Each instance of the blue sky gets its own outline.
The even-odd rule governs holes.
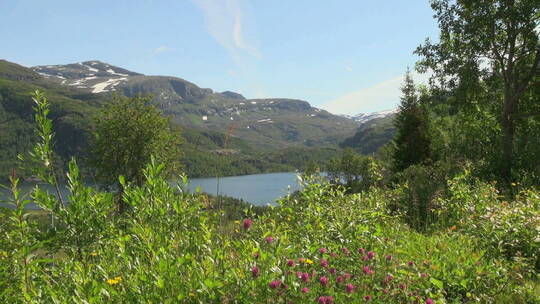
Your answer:
[[[335,113],[353,114],[391,109],[397,106],[399,99],[399,88],[406,66],[413,67],[417,59],[411,52],[427,37],[436,38],[438,32],[428,0],[345,1],[293,0],[288,1],[270,0],[107,0],[78,1],[70,0],[0,0],[0,57],[26,66],[70,63],[91,60],[99,60],[148,75],[167,75],[181,77],[202,87],[220,91],[228,90],[242,93],[248,98],[282,97],[302,99]],[[426,77],[418,75],[419,81]]]

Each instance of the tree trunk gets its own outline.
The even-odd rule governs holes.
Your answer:
[[[502,161],[501,176],[509,183],[511,178],[511,173],[513,165],[513,155],[514,133],[515,131],[514,116],[517,106],[517,99],[510,92],[510,90],[505,90],[504,102],[502,116],[502,126],[503,130],[502,139],[503,150],[502,157]]]

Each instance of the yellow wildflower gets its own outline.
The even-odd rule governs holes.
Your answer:
[[[115,285],[119,283],[123,279],[119,276],[112,279],[108,279],[107,278],[106,283],[110,285]]]
[[[97,254],[96,252],[91,252],[90,255],[94,257],[98,255]]]
[[[234,223],[236,224],[240,224],[240,221],[239,220],[235,220]]]
[[[314,262],[313,261],[309,259],[305,259],[305,263],[308,264],[313,264]]]

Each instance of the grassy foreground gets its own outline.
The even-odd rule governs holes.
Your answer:
[[[401,197],[400,190],[372,189],[362,194],[349,195],[321,180],[311,180],[300,194],[282,199],[278,206],[256,216],[247,209],[242,217],[226,219],[202,196],[182,191],[182,187],[172,188],[161,175],[162,167],[154,164],[145,170],[146,181],[142,187],[127,186],[122,199],[130,207],[121,215],[115,211],[116,201],[112,195],[98,192],[80,183],[76,166],[72,166],[69,176],[70,204],[63,206],[52,196],[37,189],[32,195],[35,202],[55,218],[53,227],[24,212],[25,201],[15,194],[14,209],[3,211],[0,226],[0,302],[5,303],[361,303],[365,302],[382,303],[536,303],[540,302],[538,281],[540,231],[539,192],[528,191],[517,197],[515,202],[501,202],[491,185],[455,180],[449,195],[440,203],[439,216],[449,219],[428,233],[418,233],[403,223],[399,212],[394,207]],[[452,217],[443,206],[454,205]],[[457,206],[464,212],[454,218]]]

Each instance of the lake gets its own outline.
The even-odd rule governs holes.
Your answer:
[[[272,204],[278,199],[301,188],[297,180],[297,173],[291,172],[286,172],[282,173],[272,173],[225,177],[220,178],[220,194],[244,200],[255,205],[261,205]],[[217,188],[217,178],[194,178],[189,180],[188,189],[193,192],[198,188],[203,192],[215,195]],[[29,192],[35,185],[35,183],[23,183],[20,187],[23,193]],[[62,196],[67,196],[67,190],[64,184],[61,188]],[[6,192],[4,189],[0,189],[0,200]],[[38,207],[31,203],[27,208],[34,209]],[[45,185],[41,185],[46,189],[53,191],[52,187]]]

